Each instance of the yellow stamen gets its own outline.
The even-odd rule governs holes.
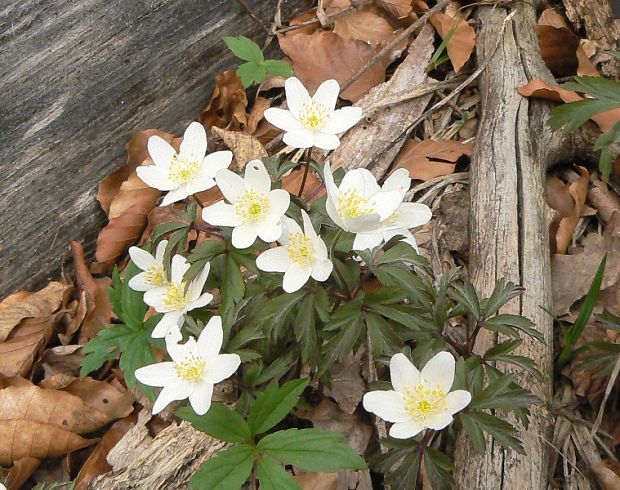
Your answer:
[[[354,190],[352,188],[339,196],[339,214],[344,217],[351,218],[355,218],[363,215],[375,213],[374,207],[371,204],[369,199],[363,197]]]
[[[194,180],[198,175],[200,168],[200,162],[195,160],[191,160],[176,154],[170,164],[168,176],[170,180],[179,185],[188,183]]]
[[[314,102],[308,102],[301,109],[299,117],[299,121],[307,128],[313,130],[320,130],[322,126],[326,123],[329,117],[329,112],[326,107],[321,104]]]
[[[293,233],[289,235],[288,242],[286,247],[291,261],[303,267],[308,267],[314,263],[314,251],[311,243],[311,239],[302,233]]]
[[[244,223],[258,221],[264,219],[268,213],[270,208],[268,199],[265,194],[261,194],[253,190],[248,190],[247,192],[239,197],[235,204],[235,213],[243,219]]]
[[[149,285],[157,287],[164,286],[167,282],[164,270],[162,265],[154,265],[145,270],[146,276],[146,281]]]
[[[190,356],[179,363],[175,363],[174,367],[179,378],[194,384],[199,383],[203,378],[206,366],[206,362],[201,358],[194,356]]]
[[[412,417],[416,422],[424,424],[430,417],[436,415],[445,411],[447,406],[446,399],[446,393],[438,386],[432,388],[425,384],[420,384],[411,389],[406,389],[405,400],[405,409]]]
[[[163,301],[166,307],[174,311],[184,310],[183,309],[187,304],[187,299],[185,293],[185,283],[178,284],[172,283],[167,286],[166,294]]]

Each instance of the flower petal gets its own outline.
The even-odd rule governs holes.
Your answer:
[[[213,384],[218,383],[230,377],[238,368],[241,362],[239,355],[235,354],[220,354],[213,358],[210,365],[206,369],[204,380]]]
[[[147,291],[154,287],[147,281],[147,277],[146,273],[142,272],[134,276],[130,279],[128,284],[131,289],[135,291]]]
[[[297,291],[307,282],[312,272],[312,268],[308,266],[302,266],[296,263],[292,263],[285,273],[283,279],[283,288],[285,292],[290,293]]]
[[[290,110],[295,117],[299,117],[299,115],[303,106],[311,101],[310,95],[299,79],[295,77],[289,77],[285,82],[285,89],[287,104]]]
[[[146,270],[152,266],[157,265],[156,259],[147,251],[135,246],[129,247],[129,254],[133,263],[142,270]]]
[[[354,240],[352,250],[371,250],[381,244],[383,240],[383,234],[379,231],[375,232],[369,233],[360,233],[356,234]]]
[[[204,191],[212,188],[216,186],[215,180],[209,176],[208,176],[203,173],[199,173],[193,180],[186,184],[186,191],[189,195]]]
[[[286,272],[291,263],[288,252],[284,246],[278,246],[278,247],[269,249],[261,253],[256,260],[256,266],[261,270],[267,272]]]
[[[270,108],[265,111],[264,116],[267,121],[273,125],[285,131],[290,131],[294,132],[303,130],[305,128],[298,119],[288,110],[276,108]]]
[[[363,116],[363,111],[361,107],[351,106],[353,107],[344,107],[333,112],[328,122],[321,129],[322,132],[332,134],[337,134],[344,133],[360,121]]]
[[[237,174],[227,169],[223,169],[216,172],[215,180],[221,192],[228,201],[234,204],[239,196],[246,191],[243,178]]]
[[[166,141],[159,136],[155,135],[149,138],[147,144],[147,149],[149,154],[155,165],[167,171],[172,160],[176,153],[175,149]]]
[[[219,354],[223,341],[223,335],[222,320],[220,316],[213,316],[205,326],[202,331],[197,341],[197,346],[201,356],[204,359],[210,359],[214,358]]]
[[[243,224],[234,228],[232,234],[232,243],[235,248],[242,249],[250,247],[255,241],[258,235],[258,230],[256,226],[248,223],[249,224]]]
[[[197,122],[192,122],[187,128],[184,133],[183,139],[181,143],[179,152],[180,156],[184,157],[190,160],[201,162],[205,156],[207,149],[207,137],[205,129],[203,125]]]
[[[440,430],[446,427],[453,421],[453,416],[449,413],[444,412],[442,413],[434,414],[426,420],[426,426],[431,429]]]
[[[186,258],[179,254],[175,254],[172,259],[171,264],[171,282],[179,284],[181,283],[184,275],[190,267],[190,265],[187,261]]]
[[[155,326],[151,335],[154,338],[164,338],[170,333],[172,329],[178,327],[178,323],[183,317],[183,312],[171,311],[173,312],[166,312],[162,317],[156,326]]]
[[[204,383],[199,384],[189,396],[189,400],[190,404],[197,415],[203,415],[207,413],[211,405],[214,386],[213,384],[204,382]]]
[[[460,411],[467,406],[468,406],[472,398],[471,393],[465,390],[456,390],[447,394],[446,398],[446,402],[447,406],[446,410],[452,414],[454,414]]]
[[[365,394],[363,398],[363,406],[366,411],[373,413],[388,422],[404,422],[411,419],[411,415],[406,410],[403,395],[395,391],[389,390],[384,391],[372,391]]]
[[[238,226],[242,224],[243,220],[236,212],[234,206],[226,203],[222,200],[214,204],[203,209],[202,214],[203,220],[212,225],[219,226]]]
[[[340,141],[338,136],[321,131],[314,133],[314,139],[313,141],[315,146],[324,150],[331,150],[335,149],[340,145]]]
[[[379,214],[381,221],[385,220],[391,216],[402,204],[403,196],[397,191],[392,191],[384,192],[382,191],[377,193],[373,196],[372,201],[375,212]]]
[[[158,243],[156,250],[155,257],[157,264],[163,264],[163,260],[165,252],[168,242],[168,240],[163,240]]]
[[[278,218],[277,222],[273,220],[261,223],[258,229],[258,236],[264,241],[268,243],[276,241],[281,237],[282,233],[282,227],[281,222]]]
[[[268,197],[270,208],[270,212],[272,216],[279,218],[285,214],[290,204],[290,196],[289,192],[283,189],[276,189],[269,192]]]
[[[175,363],[180,363],[184,361],[189,357],[195,356],[199,355],[197,343],[194,337],[190,336],[185,343],[173,343],[167,346],[167,351],[169,355]]]
[[[154,415],[162,411],[169,404],[174,401],[186,399],[190,395],[193,390],[192,384],[177,381],[177,383],[165,386],[160,393],[153,406],[152,413]]]
[[[390,359],[390,377],[392,385],[397,392],[401,393],[405,393],[406,389],[416,386],[420,383],[420,372],[403,353],[397,353]]]
[[[381,229],[380,222],[380,218],[379,214],[367,214],[352,218],[344,218],[344,229],[353,233],[370,233],[378,231]]]
[[[206,292],[201,295],[195,300],[190,302],[188,305],[188,310],[186,311],[191,311],[195,309],[204,307],[212,301],[214,297],[211,293]]]
[[[384,191],[397,191],[404,196],[409,189],[411,185],[411,179],[409,175],[409,171],[404,168],[399,168],[390,175],[384,182],[382,189]]]
[[[369,198],[379,192],[380,188],[376,181],[376,180],[372,173],[366,169],[360,168],[348,171],[345,175],[342,181],[339,189],[341,194],[349,191],[353,191],[365,198]]]
[[[314,146],[314,133],[306,129],[293,132],[286,132],[283,136],[283,141],[285,144],[294,148],[309,148]]]
[[[396,439],[406,439],[411,438],[415,436],[426,428],[418,424],[411,420],[408,421],[396,423],[390,428],[389,435]]]
[[[147,166],[140,166],[136,168],[136,174],[141,180],[151,187],[163,191],[167,191],[175,189],[179,186],[170,180],[166,171],[154,165],[149,165]]]
[[[323,260],[318,260],[313,264],[312,269],[311,277],[317,281],[322,282],[328,279],[331,274],[333,270],[333,263],[328,259],[321,259]]]
[[[210,178],[214,179],[218,171],[225,169],[227,169],[232,161],[233,155],[231,151],[226,150],[224,151],[219,151],[206,155],[202,161],[201,167],[199,175],[203,175]]]
[[[313,102],[320,104],[328,110],[333,111],[336,105],[339,93],[340,93],[340,86],[338,82],[332,78],[321,83],[312,97]]]
[[[281,217],[282,229],[282,234],[278,241],[280,243],[286,246],[288,242],[288,238],[290,234],[295,233],[302,233],[301,228],[298,223],[294,220],[285,215]]]
[[[190,283],[188,287],[187,296],[189,297],[190,301],[194,301],[199,298],[201,294],[208,277],[210,270],[210,263],[207,262],[201,271]]]
[[[455,360],[451,353],[443,351],[432,357],[422,369],[420,374],[426,383],[433,387],[437,386],[440,389],[445,392],[450,391],[454,380],[455,370]]]
[[[244,177],[244,181],[246,188],[250,188],[261,194],[268,194],[271,188],[271,179],[263,163],[259,160],[252,160],[246,164]]]
[[[174,362],[160,362],[136,369],[134,375],[138,381],[146,385],[156,387],[162,387],[166,385],[175,383],[178,379],[174,367]]]
[[[415,203],[405,202],[407,203],[402,203],[395,213],[395,217],[399,224],[407,228],[413,228],[427,223],[432,217],[432,211],[427,205],[420,203]]]
[[[172,190],[166,194],[160,205],[161,206],[167,206],[171,204],[185,199],[191,194],[187,191],[185,186],[178,187],[179,188]]]
[[[308,237],[313,239],[317,239],[317,234],[307,213],[302,208],[301,212],[303,227],[303,233]]]

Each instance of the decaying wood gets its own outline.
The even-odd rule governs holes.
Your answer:
[[[341,144],[329,158],[333,167],[355,168],[366,167],[378,177],[382,176],[388,169],[405,140],[393,145],[394,135],[400,134],[422,113],[433,95],[426,94],[394,106],[386,107],[372,112],[368,119],[361,122],[345,134],[341,139]],[[367,113],[369,108],[378,106],[383,99],[429,81],[425,69],[432,55],[434,30],[428,23],[420,32],[408,49],[408,55],[399,66],[390,80],[374,88],[364,97],[356,103]],[[369,166],[370,161],[375,163]],[[391,145],[390,149],[385,151]]]
[[[166,490],[186,489],[190,479],[204,461],[225,447],[226,443],[222,442],[194,429],[189,423],[184,421],[178,426],[175,422],[158,434],[155,438],[151,437],[145,424],[151,418],[146,410],[141,413],[137,423],[112,450],[108,456],[108,461],[113,467],[113,471],[97,478],[89,485],[89,490],[126,490],[133,489]]]
[[[2,96],[0,115],[0,162],[3,171],[0,180],[0,271],[0,298],[14,289],[40,286],[47,279],[56,277],[68,253],[68,240],[86,238],[86,249],[90,250],[104,219],[95,198],[97,184],[110,172],[124,163],[125,144],[133,131],[150,128],[161,128],[180,134],[189,121],[197,115],[209,99],[215,75],[237,63],[221,37],[242,34],[260,41],[264,34],[261,28],[237,3],[226,0],[193,1],[189,0],[170,0],[103,2],[91,0],[60,0],[49,2],[30,0],[7,0],[0,6],[0,89]],[[270,20],[278,1],[251,0],[247,2],[259,17]],[[286,1],[286,16],[302,4],[301,0]]]
[[[482,114],[471,166],[470,185],[470,273],[473,284],[484,295],[489,295],[498,279],[503,278],[524,285],[526,293],[505,308],[505,312],[519,314],[531,319],[546,338],[544,344],[526,337],[518,353],[536,360],[543,377],[538,381],[517,368],[508,370],[527,388],[532,390],[544,403],[533,408],[528,429],[520,433],[527,456],[504,450],[491,440],[487,439],[487,453],[478,455],[464,433],[460,434],[457,443],[455,476],[458,488],[487,490],[514,489],[546,489],[550,430],[548,407],[552,392],[552,358],[553,334],[551,317],[542,309],[551,307],[550,263],[548,249],[547,209],[544,198],[544,183],[547,155],[558,142],[558,135],[552,135],[545,124],[550,108],[543,102],[522,98],[515,90],[533,79],[552,79],[541,60],[534,33],[535,19],[534,1],[514,2],[517,13],[503,34],[501,46],[488,69],[481,75],[480,84]],[[482,63],[492,52],[508,11],[498,6],[490,7],[480,6],[478,13],[479,25],[477,47],[478,63]],[[485,332],[478,337],[477,352],[484,352],[498,340],[491,332]]]

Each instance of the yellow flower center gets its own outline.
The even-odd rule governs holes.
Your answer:
[[[237,200],[235,204],[235,212],[246,222],[258,221],[264,219],[270,208],[267,195],[258,193],[253,190],[248,190],[245,194],[241,195]]]
[[[196,160],[191,160],[176,154],[170,164],[168,176],[170,180],[179,185],[188,183],[194,180],[197,176],[200,170],[200,162]]]
[[[353,189],[351,189],[339,196],[339,214],[344,217],[349,218],[355,218],[363,215],[375,213],[374,207],[371,204],[369,199],[363,197]]]
[[[146,281],[149,285],[157,287],[164,286],[167,282],[165,275],[164,269],[162,265],[153,265],[146,270]]]
[[[187,304],[187,300],[185,292],[185,283],[178,284],[172,283],[167,286],[166,294],[163,301],[166,307],[174,311],[183,310]]]
[[[423,383],[416,386],[412,389],[405,389],[405,409],[412,417],[417,422],[423,424],[431,417],[445,411],[447,406],[446,399],[446,393],[438,386],[432,388]]]
[[[289,240],[286,248],[291,261],[303,267],[308,267],[314,263],[314,250],[311,243],[311,239],[302,233],[293,233],[289,235]]]
[[[299,116],[299,121],[307,128],[313,130],[320,130],[322,126],[326,123],[329,117],[329,112],[326,107],[321,104],[314,102],[309,102],[304,105],[301,110]]]
[[[194,356],[188,356],[186,359],[179,363],[175,363],[174,367],[177,375],[181,379],[196,384],[200,382],[203,378],[206,366],[206,362],[202,358]]]

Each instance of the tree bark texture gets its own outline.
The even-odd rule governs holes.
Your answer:
[[[104,222],[104,215],[95,199],[97,184],[110,172],[125,162],[125,144],[133,131],[158,127],[179,134],[207,103],[212,91],[214,76],[238,63],[222,41],[223,36],[244,34],[262,44],[266,33],[237,2],[230,0],[154,0],[144,1],[122,0],[6,0],[0,3],[0,164],[2,171],[0,182],[0,298],[16,289],[40,286],[47,278],[56,277],[69,255],[68,240],[86,238],[87,251],[92,251],[95,235]],[[268,25],[276,12],[277,0],[247,0],[248,4]],[[302,0],[286,1],[286,17]]]
[[[513,451],[504,450],[489,438],[485,455],[477,454],[466,435],[461,433],[457,441],[455,480],[457,488],[487,490],[546,489],[551,419],[547,408],[552,394],[553,329],[551,317],[541,309],[551,307],[551,283],[548,232],[548,210],[544,197],[545,170],[548,156],[560,143],[558,135],[552,134],[545,123],[550,109],[546,103],[521,97],[516,89],[534,79],[553,79],[541,60],[534,29],[536,22],[534,1],[515,2],[511,7],[517,11],[506,27],[497,50],[493,55],[508,10],[500,7],[480,6],[478,12],[478,29],[477,52],[478,64],[495,56],[480,78],[482,114],[470,172],[471,209],[470,216],[470,273],[472,282],[482,295],[490,295],[497,280],[504,278],[526,287],[525,294],[505,307],[503,312],[523,315],[532,320],[545,337],[544,344],[526,337],[517,353],[534,359],[543,375],[540,381],[517,368],[506,369],[524,386],[534,392],[544,403],[532,409],[529,428],[519,434],[528,455],[522,456]],[[501,339],[491,332],[483,330],[477,340],[476,351],[481,354]]]

